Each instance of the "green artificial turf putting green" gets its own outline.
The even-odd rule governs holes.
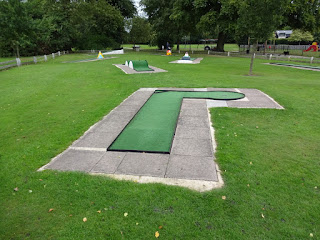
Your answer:
[[[183,98],[195,98],[221,100],[232,100],[244,98],[244,94],[236,92],[219,91],[201,92],[169,91],[156,90],[150,98],[107,150],[153,152],[170,153],[173,138]]]
[[[148,66],[148,62],[145,60],[134,60],[132,61],[134,70],[139,71],[155,71]]]
[[[269,64],[277,65],[286,66],[295,67],[306,68],[311,69],[315,69],[320,70],[320,67],[313,66],[303,65],[292,64],[284,63],[271,63]]]

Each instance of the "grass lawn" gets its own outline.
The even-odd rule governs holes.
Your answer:
[[[250,62],[249,58],[222,57],[204,55],[201,63],[195,65],[167,64],[179,57],[167,57],[154,54],[132,53],[108,60],[82,63],[61,63],[67,61],[91,58],[87,55],[65,55],[47,62],[0,71],[0,152],[1,212],[0,239],[153,239],[157,230],[161,239],[308,239],[312,233],[315,240],[320,238],[320,153],[319,149],[320,131],[320,73],[316,72],[261,64],[264,60],[255,59],[254,77],[247,77]],[[286,110],[216,108],[211,110],[218,146],[216,155],[225,183],[224,188],[204,193],[195,192],[184,188],[153,184],[138,184],[133,182],[119,181],[100,176],[93,176],[82,173],[50,171],[37,172],[38,169],[64,150],[93,124],[98,121],[132,93],[142,87],[190,87],[194,88],[219,87],[257,88],[273,97]],[[126,59],[137,60],[148,60],[150,65],[166,69],[168,73],[127,75],[111,64],[124,63]]]

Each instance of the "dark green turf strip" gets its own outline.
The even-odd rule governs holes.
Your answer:
[[[134,70],[139,71],[154,71],[153,69],[149,68],[148,63],[146,60],[134,60],[132,61]]]
[[[284,63],[271,63],[269,64],[278,65],[288,66],[297,67],[306,68],[315,69],[319,69],[320,71],[320,67],[313,66],[303,65],[292,64]]]
[[[171,91],[156,91],[149,99],[127,126],[108,149],[109,150],[131,151],[148,152],[158,152],[169,153],[170,151],[173,138],[183,98],[196,98],[222,100],[234,100],[243,98],[245,95],[241,93],[233,92],[211,91],[213,92],[193,92]]]

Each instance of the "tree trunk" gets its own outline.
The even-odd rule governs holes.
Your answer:
[[[180,40],[178,40],[177,43],[177,47],[176,48],[178,52],[180,49]]]
[[[20,45],[16,44],[16,54],[17,58],[20,58],[20,55],[19,46]]]
[[[222,32],[219,32],[217,46],[217,51],[222,52],[224,52],[224,46],[225,42],[226,34]]]
[[[250,50],[250,37],[248,37],[248,50],[247,48],[249,54]]]
[[[253,75],[252,74],[253,65],[254,59],[254,52],[251,57],[250,68],[249,72],[249,76]]]
[[[264,46],[265,44],[264,49],[264,56],[266,53],[267,45],[267,41],[266,39]]]

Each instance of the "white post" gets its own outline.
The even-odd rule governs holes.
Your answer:
[[[66,53],[64,50],[63,52],[64,56]]]
[[[59,52],[58,50],[58,55],[61,56],[60,50]]]
[[[314,57],[311,57],[310,60],[310,64],[312,64]]]
[[[256,54],[254,52],[253,54],[253,58],[255,58]]]
[[[21,66],[21,62],[20,58],[16,58],[16,62],[18,67]]]
[[[290,61],[291,56],[288,56],[288,61]]]
[[[209,56],[210,52],[208,49],[208,54]]]
[[[47,61],[47,55],[44,55],[44,61]]]
[[[227,56],[230,57],[230,52],[228,52]]]
[[[179,53],[180,55],[180,51],[179,49]]]
[[[192,55],[194,53],[193,49],[192,51]]]
[[[54,59],[55,58],[55,54],[53,52],[52,54],[52,58]]]
[[[272,60],[272,54],[270,54],[269,59],[270,60]]]
[[[34,55],[33,60],[33,61],[36,65],[37,62],[37,59]]]

